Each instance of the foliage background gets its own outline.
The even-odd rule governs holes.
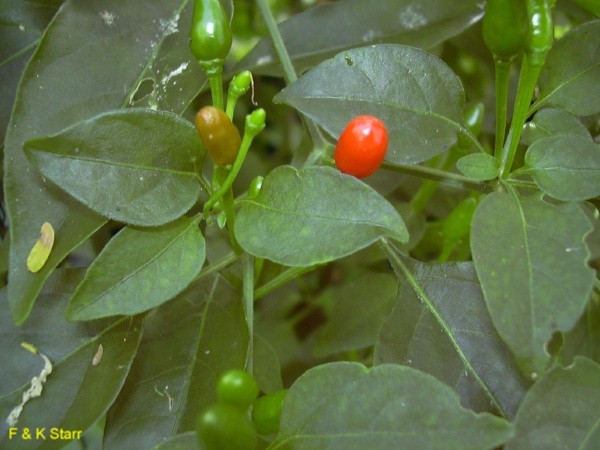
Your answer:
[[[600,163],[599,136],[600,24],[594,5],[584,1],[559,1],[554,12],[557,40],[547,58],[513,173],[502,190],[496,187],[497,169],[482,157],[494,143],[494,64],[481,39],[482,5],[477,1],[403,0],[317,2],[272,1],[283,38],[300,79],[285,79],[254,2],[222,2],[232,15],[236,41],[225,77],[249,68],[255,76],[254,102],[267,110],[268,126],[255,142],[234,187],[240,199],[236,233],[247,255],[233,256],[226,234],[212,217],[199,225],[195,216],[208,196],[197,175],[209,178],[210,167],[191,124],[194,111],[210,101],[204,76],[187,48],[192,1],[0,1],[0,124],[3,146],[4,224],[0,268],[9,281],[1,292],[0,335],[5,361],[0,368],[0,416],[6,417],[44,363],[20,347],[22,341],[34,343],[55,364],[41,397],[27,404],[18,426],[88,430],[85,440],[69,444],[74,448],[148,448],[198,445],[192,432],[198,413],[215,401],[215,379],[228,368],[246,366],[250,347],[255,375],[264,394],[290,386],[279,435],[261,437],[260,448],[389,448],[395,446],[459,448],[597,448],[600,395],[600,299],[598,291]],[[391,142],[386,168],[364,182],[340,175],[327,165],[332,144],[349,118],[362,112],[382,116],[390,130]],[[48,263],[35,275],[26,270],[25,261],[44,221],[54,224],[57,238]],[[473,197],[478,209],[462,219],[464,231],[450,244],[448,220],[458,204]],[[463,111],[480,101],[487,111],[478,137],[467,131]],[[251,328],[241,298],[249,276],[256,300]],[[257,200],[244,199],[248,184],[257,175],[267,176]],[[254,103],[246,98],[238,105],[234,122],[240,126]],[[64,441],[28,441],[26,448],[58,448]],[[0,425],[0,447],[11,448],[4,419]],[[77,157],[79,143],[94,149],[84,158]],[[323,133],[305,133],[305,122],[317,124]],[[516,66],[511,74],[513,95],[518,74]],[[102,362],[92,364],[101,343]],[[457,146],[457,133],[467,139]]]

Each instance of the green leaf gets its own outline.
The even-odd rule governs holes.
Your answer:
[[[125,319],[111,323],[104,321],[85,324],[66,324],[62,318],[62,312],[67,299],[81,277],[83,271],[59,269],[49,280],[41,294],[40,307],[35,310],[27,324],[17,328],[12,322],[7,308],[2,308],[0,315],[0,344],[4,353],[0,373],[3,381],[0,390],[0,448],[15,448],[16,441],[9,441],[5,419],[11,410],[20,403],[22,394],[30,385],[31,377],[39,375],[43,365],[40,358],[24,350],[19,344],[24,341],[34,345],[52,361],[53,369],[43,387],[42,396],[31,400],[25,405],[17,424],[20,430],[27,426],[30,430],[45,428],[47,438],[52,427],[68,430],[85,430],[105,414],[122,387],[137,349],[141,332],[140,323],[136,320]],[[59,440],[33,440],[27,441],[19,440],[17,446],[21,449],[48,449],[61,448],[66,442]],[[102,356],[94,366],[94,358],[102,344]],[[6,290],[1,294],[4,302]]]
[[[283,384],[281,376],[281,368],[278,356],[270,343],[255,333],[254,337],[253,358],[253,375],[256,379],[260,389],[263,393],[268,393],[283,389]]]
[[[236,220],[235,228],[237,240],[245,250],[255,256],[268,259],[289,266],[308,266],[327,262],[346,256],[370,245],[380,237],[386,235],[401,242],[408,241],[408,233],[401,217],[387,200],[361,181],[329,167],[310,167],[300,170],[287,166],[279,166],[265,177],[260,193],[256,198],[244,200]]]
[[[554,44],[547,55],[546,62],[539,79],[540,92],[536,107],[547,106],[553,106],[563,108],[576,115],[583,116],[594,114],[600,112],[600,96],[591,94],[600,90],[600,20],[594,20],[583,24],[573,29]]]
[[[32,138],[54,134],[78,121],[134,103],[139,86],[145,78],[154,79],[187,64],[183,72],[162,83],[162,77],[152,82],[158,89],[153,106],[180,113],[187,107],[205,81],[187,46],[187,24],[190,20],[192,3],[185,0],[165,0],[149,6],[145,0],[90,0],[83,2],[66,2],[53,19],[23,74],[5,142],[5,197],[11,232],[9,302],[15,322],[21,324],[25,321],[45,280],[60,261],[107,221],[67,195],[52,188],[26,158],[22,149],[25,142]],[[40,226],[47,220],[56,230],[57,239],[52,254],[43,269],[35,275],[24,269],[27,256],[39,233]]]
[[[53,136],[31,140],[25,143],[25,151],[44,176],[90,208],[108,218],[136,225],[155,226],[174,220],[184,214],[197,200],[200,190],[196,166],[201,164],[204,152],[194,126],[175,114],[147,109],[126,109],[106,113],[81,122]]]
[[[369,369],[358,363],[339,362],[326,364],[308,370],[290,387],[282,413],[280,431],[270,450],[329,448],[387,450],[396,448],[425,449],[486,449],[498,446],[512,435],[512,426],[504,420],[486,413],[478,414],[462,408],[456,395],[449,387],[428,375],[406,366],[382,365]]]
[[[499,173],[498,160],[491,155],[483,153],[471,153],[459,159],[456,164],[459,171],[464,175],[482,181],[490,180],[498,177]]]
[[[392,275],[380,273],[367,273],[354,281],[339,287],[332,287],[333,307],[327,314],[328,320],[317,336],[313,349],[313,354],[318,358],[332,355],[341,352],[361,349],[373,345],[376,340],[378,332],[382,324],[391,311],[394,304],[398,288],[398,281]]]
[[[204,449],[200,445],[197,435],[195,431],[179,434],[155,446],[152,450],[200,450]]]
[[[175,300],[164,305],[145,317],[144,335],[129,377],[121,393],[108,414],[105,433],[105,448],[124,449],[148,449],[175,435],[194,430],[198,414],[217,400],[215,387],[219,376],[228,369],[245,367],[248,342],[248,332],[239,293],[234,291],[220,276],[208,278],[181,294]]]
[[[587,357],[600,364],[600,294],[594,292],[585,312],[574,327],[570,331],[564,335],[564,343],[559,356],[559,360],[562,365],[567,365],[572,363],[575,356],[580,355]]]
[[[205,259],[205,243],[196,219],[186,217],[160,228],[153,229],[143,228],[124,228],[109,242],[89,268],[84,279],[75,292],[66,311],[66,317],[70,320],[87,320],[116,315],[135,315],[155,307],[169,300],[186,288],[200,271]]]
[[[311,70],[278,94],[273,100],[277,103],[285,103],[297,109],[325,129],[328,133],[337,138],[350,120],[356,116],[366,114],[376,116],[386,124],[390,142],[385,160],[393,162],[407,164],[420,162],[445,151],[456,142],[456,133],[462,126],[462,112],[464,101],[464,91],[458,78],[444,62],[429,53],[415,48],[398,45],[377,45],[342,52]]]
[[[0,42],[2,42],[0,49],[0,94],[0,146],[2,146],[16,93],[17,87],[24,68],[38,43],[43,32],[63,0],[47,0],[43,2],[0,0]]]
[[[462,405],[476,411],[488,411],[508,417],[514,416],[529,384],[521,375],[509,350],[495,330],[485,304],[480,286],[472,263],[426,264],[397,255],[399,259],[391,261],[394,268],[408,283],[402,283],[394,309],[381,328],[375,353],[375,364],[389,363],[404,364],[429,373],[455,390],[460,396]]]
[[[592,140],[590,133],[577,117],[562,109],[544,108],[535,114],[534,118],[530,121],[526,123],[522,138],[526,145],[530,145],[539,140],[556,135],[563,135],[561,134],[580,136]]]
[[[404,44],[414,47],[431,48],[458,34],[480,18],[483,12],[481,5],[476,0],[469,0],[456,3],[440,0],[378,0],[375,8],[371,0],[346,0],[342,2],[334,2],[321,4],[293,16],[278,26],[287,49],[298,71],[311,67],[345,49],[381,42]],[[280,75],[281,71],[278,65],[269,39],[265,37],[231,70],[235,73],[243,69],[251,69],[253,73]]]
[[[587,266],[588,251],[583,241],[585,235],[591,231],[591,225],[579,205],[572,203],[553,205],[534,196],[522,198],[511,192],[496,192],[485,197],[479,205],[473,218],[471,233],[471,248],[476,270],[482,286],[486,303],[496,329],[515,355],[521,369],[525,375],[534,379],[543,373],[548,357],[545,345],[555,331],[565,331],[572,328],[582,313],[588,300],[594,280],[594,271]]]
[[[599,413],[600,395],[600,365],[582,357],[577,357],[574,364],[568,368],[555,367],[536,382],[526,396],[518,412],[516,419],[516,433],[513,439],[508,442],[505,448],[509,450],[526,449],[535,450],[564,448],[565,449],[597,449],[600,441]]]
[[[529,148],[525,157],[525,166],[536,182],[543,191],[554,198],[565,201],[575,201],[588,199],[600,195],[600,147],[588,138],[571,135],[559,135],[535,141]]]

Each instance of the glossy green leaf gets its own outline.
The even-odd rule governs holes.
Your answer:
[[[456,164],[459,171],[464,175],[482,181],[490,180],[498,177],[499,173],[499,168],[497,159],[490,155],[485,153],[471,153],[459,159]]]
[[[84,276],[84,269],[74,269],[64,270],[55,271],[40,294],[42,302],[32,315],[30,321],[22,327],[16,327],[12,321],[9,310],[5,308],[0,309],[0,333],[1,345],[4,351],[5,364],[0,365],[0,375],[3,381],[0,385],[0,398],[20,388],[28,380],[39,373],[37,361],[29,352],[24,351],[20,344],[24,341],[36,344],[53,362],[62,359],[101,330],[94,327],[94,323],[86,324],[66,324],[62,318],[63,311],[70,297]],[[7,290],[3,289],[0,293],[1,301],[5,302]],[[36,361],[35,368],[30,362]]]
[[[255,256],[268,259],[288,266],[308,266],[334,260],[355,252],[371,244],[381,236],[388,236],[401,242],[408,241],[408,233],[401,217],[389,202],[370,187],[359,180],[329,167],[310,167],[299,170],[289,166],[279,166],[265,177],[260,193],[256,198],[244,200],[236,220],[235,228],[237,240],[245,250]]]
[[[378,0],[375,8],[372,0],[346,0],[342,2],[334,2],[321,4],[293,16],[278,26],[288,52],[298,71],[313,66],[343,50],[365,45],[382,42],[403,44],[426,49],[436,46],[451,37],[458,34],[482,17],[483,9],[477,1],[471,0],[458,3],[441,0]],[[280,75],[280,70],[269,39],[265,37],[231,71],[236,72],[244,68],[249,68],[255,73],[274,75]]]
[[[507,450],[527,449],[534,450],[557,449],[575,449],[588,450],[597,449],[600,441],[600,365],[582,357],[577,357],[573,365],[567,368],[555,367],[536,382],[526,396],[518,412],[515,423],[516,431],[514,438],[505,446]]]
[[[545,108],[536,113],[532,120],[526,123],[523,133],[522,138],[526,145],[530,145],[539,140],[556,135],[562,134],[580,136],[592,140],[590,133],[577,117],[562,109]]]
[[[381,328],[375,353],[375,364],[390,363],[407,365],[431,374],[454,389],[460,397],[462,406],[481,412],[486,411],[510,417],[514,416],[529,384],[520,373],[512,355],[495,330],[486,308],[481,289],[472,262],[452,263],[440,265],[428,265],[398,255],[399,261],[393,262],[394,268],[407,282],[402,282],[397,301],[393,311]]]
[[[600,112],[600,96],[591,94],[600,90],[600,20],[585,23],[572,30],[553,45],[547,56],[545,65],[539,79],[540,94],[535,106],[553,106],[563,108],[576,115],[583,116],[594,114]]]
[[[7,309],[3,308],[0,317],[1,330],[0,341],[4,353],[0,373],[3,381],[0,390],[0,444],[1,448],[38,449],[53,449],[62,447],[66,441],[49,439],[49,430],[53,427],[69,430],[85,430],[105,414],[119,392],[127,376],[138,346],[141,329],[139,321],[127,319],[111,323],[104,321],[85,324],[65,324],[62,315],[67,298],[81,278],[82,270],[61,270],[55,272],[40,295],[42,300],[26,325],[18,328],[13,324]],[[31,400],[25,405],[17,424],[18,428],[28,427],[32,431],[37,427],[46,429],[46,440],[26,440],[9,441],[7,427],[5,420],[11,410],[20,402],[23,391],[29,388],[31,377],[39,375],[43,365],[40,358],[23,349],[20,344],[24,341],[33,344],[52,361],[53,369],[43,387],[42,395]],[[94,365],[94,358],[101,344],[103,349],[102,356]],[[3,290],[2,295],[4,301],[7,291]]]
[[[317,336],[313,349],[313,354],[319,358],[346,351],[359,350],[374,344],[381,325],[392,309],[397,295],[398,281],[393,275],[380,273],[367,273],[350,283],[337,287],[332,288],[333,306],[327,313],[327,321]]]
[[[5,194],[7,210],[11,225],[12,241],[10,257],[10,283],[8,297],[14,319],[18,324],[25,321],[47,276],[74,248],[105,223],[105,219],[95,214],[67,195],[52,188],[26,158],[22,149],[25,142],[32,138],[54,134],[78,121],[134,103],[140,83],[146,78],[168,75],[185,64],[186,70],[160,83],[167,88],[156,94],[153,106],[181,113],[205,82],[187,47],[187,24],[191,15],[191,2],[184,0],[166,0],[149,5],[145,0],[90,0],[83,2],[66,2],[51,22],[23,75],[5,142]],[[41,225],[45,221],[55,224],[57,238],[53,252],[43,269],[34,276],[22,268]]]
[[[91,209],[108,218],[136,225],[154,226],[169,222],[183,215],[197,200],[200,190],[196,166],[201,164],[205,154],[193,125],[175,114],[147,109],[126,109],[103,114],[81,122],[51,137],[33,139],[25,143],[26,152],[45,178],[49,179]]]
[[[578,205],[574,203],[555,205],[545,202],[537,197],[519,197],[512,191],[508,193],[496,192],[484,198],[475,212],[471,230],[471,248],[477,274],[481,283],[486,303],[496,329],[515,355],[521,369],[525,375],[534,379],[543,373],[548,357],[545,345],[555,331],[565,331],[571,329],[583,312],[591,291],[594,279],[594,271],[587,266],[588,251],[583,241],[585,235],[591,231],[591,226],[586,216]]]
[[[160,228],[124,228],[109,242],[89,268],[84,279],[75,292],[65,313],[69,320],[87,320],[116,315],[135,315],[160,305],[174,297],[187,287],[200,271],[205,259],[205,241],[198,227],[198,220],[190,218],[182,218],[177,221]]]
[[[398,45],[376,45],[342,52],[309,71],[278,94],[273,101],[292,106],[313,120],[336,139],[352,117],[365,114],[374,115],[383,121],[388,128],[389,142],[386,160],[398,163],[417,163],[443,152],[456,142],[456,132],[462,127],[463,117],[464,92],[459,79],[444,62],[429,53],[415,48]]]
[[[329,448],[387,450],[395,448],[426,449],[486,449],[498,446],[512,435],[512,426],[504,420],[486,413],[476,414],[461,407],[457,396],[450,388],[429,375],[406,366],[382,365],[369,369],[358,363],[337,362],[325,364],[309,370],[296,380],[289,390],[282,413],[280,433],[269,448],[273,450]]]
[[[600,195],[600,147],[588,138],[570,135],[560,135],[535,141],[529,148],[525,157],[525,166],[536,182],[543,191],[554,198],[565,201],[575,201],[588,199]]]
[[[183,293],[177,298],[146,316],[143,339],[139,346],[138,355],[131,369],[131,374],[107,417],[104,444],[106,448],[125,449],[149,449],[169,438],[181,433],[194,430],[198,414],[217,399],[216,386],[218,377],[228,369],[244,367],[247,352],[248,334],[239,293],[235,291],[219,276],[206,279]]]
[[[0,43],[1,41],[0,51],[0,96],[0,148],[4,140],[5,134],[16,93],[17,87],[24,68],[38,43],[43,32],[63,0],[48,0],[43,2],[0,0]]]

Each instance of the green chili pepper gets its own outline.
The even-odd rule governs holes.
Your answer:
[[[466,129],[472,133],[476,138],[479,134],[483,123],[485,108],[483,103],[479,102],[470,106],[464,111],[463,118]],[[467,149],[472,145],[470,139],[466,136],[462,134],[458,134],[458,143],[459,147]]]
[[[256,198],[258,195],[262,187],[262,185],[264,178],[263,176],[256,176],[251,182],[248,189],[248,195],[247,193],[248,198]]]
[[[198,132],[206,149],[215,163],[219,165],[228,165],[233,163],[239,151],[241,140],[239,132],[224,111],[212,106],[206,106],[199,111],[196,116],[195,121]]]
[[[230,24],[225,12],[219,0],[196,0],[194,5],[193,20],[190,35],[190,49],[201,65],[210,65],[216,62],[222,64],[231,49],[232,41],[232,33]]]
[[[483,36],[484,41],[496,59],[505,61],[509,61],[522,52],[525,46],[527,31],[527,12],[523,0],[487,0],[482,26]]]
[[[450,214],[446,218],[442,224],[442,229],[443,243],[442,252],[439,258],[440,263],[448,260],[453,251],[462,241],[467,240],[470,230],[470,226],[472,218],[478,203],[476,199],[472,197],[468,197],[460,202]]]
[[[239,98],[246,93],[249,89],[252,83],[252,77],[251,73],[247,69],[233,77],[230,83],[228,91],[226,108],[226,112],[229,117],[232,118],[234,113],[235,106]]]
[[[554,34],[552,15],[552,3],[548,0],[528,0],[526,3],[529,20],[529,31],[527,34],[526,47],[526,51],[530,64],[535,65],[543,66],[546,55],[553,43],[553,32]]]

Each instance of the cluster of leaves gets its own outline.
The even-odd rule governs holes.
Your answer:
[[[500,183],[495,159],[487,153],[493,138],[492,115],[487,113],[480,136],[468,128],[463,111],[478,101],[493,109],[491,60],[482,44],[479,22],[483,13],[480,1],[417,0],[346,0],[314,6],[282,23],[279,29],[297,71],[306,73],[282,90],[281,67],[267,37],[229,70],[230,75],[249,68],[256,76],[256,100],[266,109],[270,125],[247,160],[237,183],[235,235],[245,254],[236,255],[214,217],[201,221],[202,203],[208,198],[210,165],[189,117],[205,97],[206,78],[192,57],[187,44],[192,2],[187,0],[141,1],[98,0],[37,3],[0,1],[2,44],[0,75],[10,73],[2,87],[14,101],[1,103],[4,162],[3,185],[8,227],[1,246],[0,270],[9,277],[0,294],[0,341],[4,354],[0,375],[0,447],[12,449],[5,420],[42,366],[19,343],[31,342],[55,364],[41,396],[26,405],[17,426],[87,430],[100,420],[105,448],[193,448],[198,444],[192,431],[198,414],[216,400],[215,381],[226,369],[251,367],[264,394],[289,386],[278,435],[263,437],[261,448],[520,448],[593,448],[599,440],[600,368],[600,294],[596,270],[600,256],[598,206],[600,183],[599,113],[600,29],[599,13],[584,1],[560,1],[555,12],[570,29],[550,50],[520,149],[517,169]],[[309,142],[289,105],[334,140],[353,116],[371,114],[386,122],[390,139],[386,168],[363,182],[326,165],[332,147],[315,132]],[[44,222],[52,223],[56,237],[48,261],[36,274],[27,271],[26,260]],[[266,176],[258,197],[247,198],[248,181],[257,174]],[[20,448],[56,448],[64,441],[19,441]],[[470,213],[451,214],[466,199],[472,199]],[[253,321],[243,301],[249,295],[255,299]]]

